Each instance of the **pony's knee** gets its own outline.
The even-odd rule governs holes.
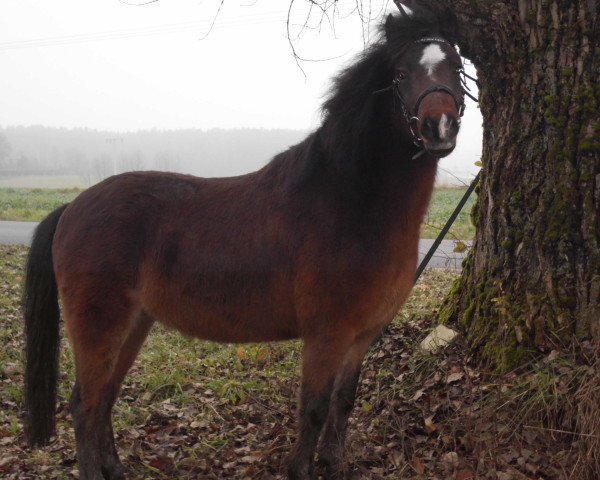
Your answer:
[[[304,422],[306,427],[318,429],[324,424],[328,416],[330,403],[330,389],[327,389],[327,391],[315,396],[304,394],[301,402],[300,415],[300,419]]]

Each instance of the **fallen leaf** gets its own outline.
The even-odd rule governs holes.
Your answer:
[[[453,252],[456,253],[462,253],[466,251],[468,247],[467,244],[461,241],[455,241],[454,246]]]
[[[236,356],[238,360],[243,360],[241,359],[245,358],[246,354],[245,350],[243,346],[238,346],[236,352]]]
[[[460,470],[456,473],[455,480],[470,480],[475,478],[475,475],[473,471],[469,469],[463,469],[461,470]]]
[[[462,372],[455,372],[457,373],[452,373],[449,375],[448,376],[446,380],[446,384],[449,384],[460,380],[464,377],[464,373]]]
[[[403,457],[402,453],[396,450],[392,451],[389,455],[394,466],[398,468],[403,462]]]
[[[412,398],[413,401],[417,401],[418,400],[422,397],[424,393],[424,389],[420,389],[418,390],[417,391]]]
[[[436,431],[437,429],[436,425],[433,422],[433,416],[431,416],[424,419],[424,421],[425,429],[427,433],[432,433]]]
[[[444,454],[443,454],[441,458],[443,463],[448,467],[453,469],[458,467],[459,465],[459,457],[457,453],[455,452],[448,452]]]
[[[423,475],[425,472],[425,466],[417,455],[413,456],[412,461],[411,463],[412,467],[418,475]]]
[[[427,336],[421,343],[421,349],[426,352],[433,352],[437,350],[441,347],[443,347],[451,343],[458,334],[457,332],[449,328],[444,325],[438,325],[435,329],[430,332]]]

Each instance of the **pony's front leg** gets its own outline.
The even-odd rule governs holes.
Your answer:
[[[344,479],[346,474],[346,466],[343,453],[344,444],[349,416],[353,408],[363,359],[375,335],[369,332],[359,336],[344,358],[343,366],[340,370],[334,384],[330,402],[329,412],[321,441],[318,450],[318,462],[323,471],[324,479]]]
[[[351,343],[332,336],[322,335],[322,336],[305,339],[302,358],[302,378],[299,405],[299,434],[289,459],[288,474],[290,480],[308,480],[314,478],[313,457],[320,433],[328,415],[331,394],[334,382],[343,361],[346,351]]]

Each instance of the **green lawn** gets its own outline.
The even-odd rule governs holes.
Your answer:
[[[82,191],[79,189],[48,189],[0,188],[0,220],[29,221],[38,221],[43,219],[46,215],[59,206],[72,200]]]
[[[0,220],[37,221],[41,220],[52,210],[76,197],[82,191],[78,189],[38,189],[0,188]],[[422,238],[435,238],[464,193],[465,188],[439,188],[434,193],[433,198],[422,228]],[[447,236],[448,239],[456,239],[467,240],[474,237],[474,229],[470,220],[470,212],[476,196],[472,195]]]
[[[434,191],[430,207],[425,217],[421,232],[421,238],[436,238],[439,232],[456,207],[467,188],[439,188]],[[448,239],[470,240],[474,237],[475,231],[470,219],[470,213],[476,198],[476,194],[472,194],[463,208],[446,237]]]

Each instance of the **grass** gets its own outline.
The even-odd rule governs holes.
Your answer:
[[[0,188],[0,220],[27,221],[40,221],[53,210],[63,204],[71,201],[82,191],[79,189],[42,189]]]
[[[27,176],[7,177],[0,177],[0,188],[34,189],[38,188],[45,189],[84,188],[90,185],[80,175],[25,175]]]
[[[467,188],[438,188],[434,192],[429,209],[425,217],[421,232],[421,238],[436,238],[439,233],[459,202]],[[447,239],[464,240],[469,240],[474,237],[475,231],[470,219],[470,213],[476,198],[475,194],[472,194],[463,208],[446,237]]]
[[[29,221],[40,221],[53,210],[59,206],[74,199],[82,191],[78,189],[40,189],[0,188],[0,220]],[[458,203],[466,188],[440,188],[435,190],[429,210],[425,218],[421,238],[435,238]],[[470,220],[470,212],[475,199],[473,194],[463,209],[446,238],[451,239],[470,240],[474,235],[474,228]]]

